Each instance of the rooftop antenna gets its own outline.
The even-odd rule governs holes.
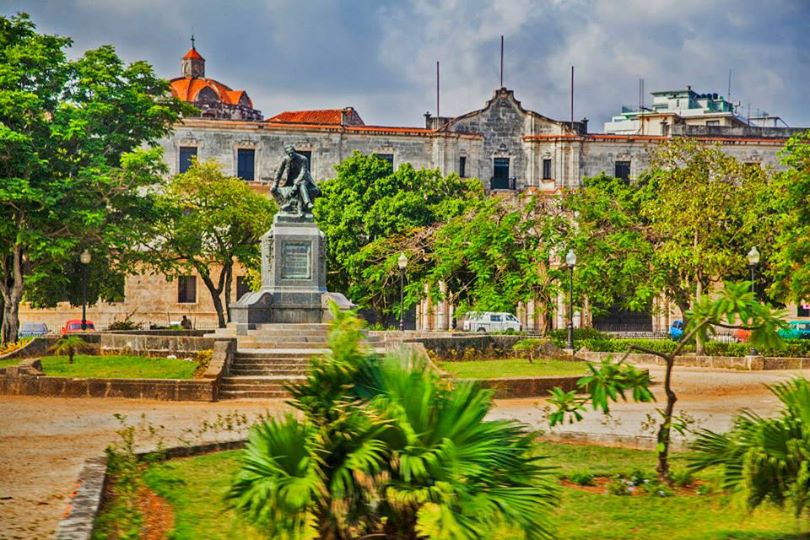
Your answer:
[[[644,79],[640,77],[639,82],[639,115],[640,127],[641,135],[645,135],[644,134],[645,127],[643,118],[644,106]]]
[[[503,74],[504,52],[504,37],[505,36],[501,35],[500,40],[500,87],[503,88]]]
[[[570,95],[570,122],[571,130],[574,131],[574,67],[572,64],[571,68],[571,72]]]
[[[436,104],[437,118],[440,118],[440,64],[438,60],[436,63]]]
[[[731,94],[732,74],[732,70],[730,67],[729,71],[728,80],[727,95],[727,99],[730,104],[731,102]]]

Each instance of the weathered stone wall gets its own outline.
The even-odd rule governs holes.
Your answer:
[[[76,378],[42,376],[21,374],[16,376],[0,375],[0,394],[11,395],[29,395],[61,397],[116,397],[140,399],[187,401],[216,401],[217,382],[213,380],[124,379]]]
[[[479,383],[482,387],[494,390],[496,399],[504,399],[534,397],[546,397],[551,389],[555,387],[559,387],[566,391],[570,391],[576,389],[576,383],[582,376],[568,376],[566,377],[534,377],[512,378],[484,379],[461,379],[465,381],[469,381],[473,380]]]
[[[178,356],[192,356],[195,352],[205,350],[213,350],[216,339],[206,337],[161,335],[148,335],[105,333],[100,333],[100,352],[105,353],[131,352],[132,354],[141,355],[163,356],[172,354]]]

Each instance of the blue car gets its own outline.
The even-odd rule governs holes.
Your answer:
[[[684,324],[682,320],[676,320],[672,322],[672,323],[669,329],[669,334],[670,338],[676,341],[680,340],[684,333]]]

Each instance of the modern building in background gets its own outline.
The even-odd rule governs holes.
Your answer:
[[[481,179],[486,190],[506,196],[528,190],[549,193],[578,186],[584,178],[604,173],[632,182],[648,165],[649,149],[671,137],[684,136],[722,145],[723,150],[745,163],[779,167],[777,153],[790,135],[800,130],[780,125],[778,117],[765,116],[749,121],[739,116],[730,102],[716,94],[698,94],[691,89],[654,92],[652,107],[635,110],[624,109],[605,124],[605,133],[589,133],[587,120],[571,122],[552,119],[524,107],[511,90],[497,87],[482,108],[456,117],[425,116],[424,127],[384,126],[367,124],[353,107],[318,110],[284,111],[265,119],[244,90],[236,90],[206,75],[205,60],[193,46],[181,59],[181,76],[171,80],[171,93],[201,110],[199,116],[184,118],[161,144],[171,174],[185,172],[193,159],[218,161],[226,174],[242,178],[260,192],[267,190],[283,154],[283,145],[289,143],[309,158],[313,177],[317,182],[333,177],[335,166],[355,151],[378,156],[390,162],[395,169],[403,163]],[[89,316],[100,328],[125,317],[148,324],[168,324],[188,315],[198,327],[212,328],[217,320],[207,291],[192,275],[169,283],[161,276],[128,276],[125,302],[93,306]],[[641,330],[664,330],[678,314],[663,301],[650,313],[616,312],[592,322],[587,312],[577,316],[578,321],[609,326],[631,325]],[[424,329],[448,329],[451,325],[453,306],[426,300],[416,310],[417,327]],[[75,311],[65,305],[53,310],[21,309],[21,320],[60,324]],[[531,305],[518,306],[523,325],[528,329],[538,328],[540,313]],[[244,289],[244,278],[237,273],[232,289],[238,294]],[[560,303],[555,324],[562,327],[564,310]],[[793,306],[791,316],[803,317],[801,307]]]

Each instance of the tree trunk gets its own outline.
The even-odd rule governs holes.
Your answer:
[[[225,278],[224,292],[225,302],[225,313],[227,322],[230,323],[231,321],[230,308],[232,297],[232,272],[233,268],[232,263],[225,266],[222,271],[226,273]]]
[[[697,274],[696,285],[696,297],[695,304],[699,303],[703,294],[702,275],[699,270]],[[696,334],[696,355],[701,357],[704,353],[704,344],[700,334]]]
[[[211,296],[214,307],[217,314],[218,326],[220,328],[226,328],[226,321],[223,304],[221,296],[224,283],[224,277],[221,271],[219,282],[219,287],[214,284],[206,270],[202,271],[201,272],[198,266],[198,271]]]
[[[664,411],[662,424],[659,428],[657,436],[657,455],[658,459],[657,470],[658,476],[661,481],[669,483],[669,464],[668,460],[671,437],[671,427],[674,408],[677,398],[671,386],[672,372],[675,360],[674,355],[667,359],[664,385],[667,401]]]
[[[0,340],[4,343],[17,342],[19,327],[19,305],[22,299],[24,280],[22,269],[22,250],[20,246],[15,245],[11,254],[2,261],[2,275],[0,275],[0,292],[3,298],[3,313],[2,326],[0,330]]]

